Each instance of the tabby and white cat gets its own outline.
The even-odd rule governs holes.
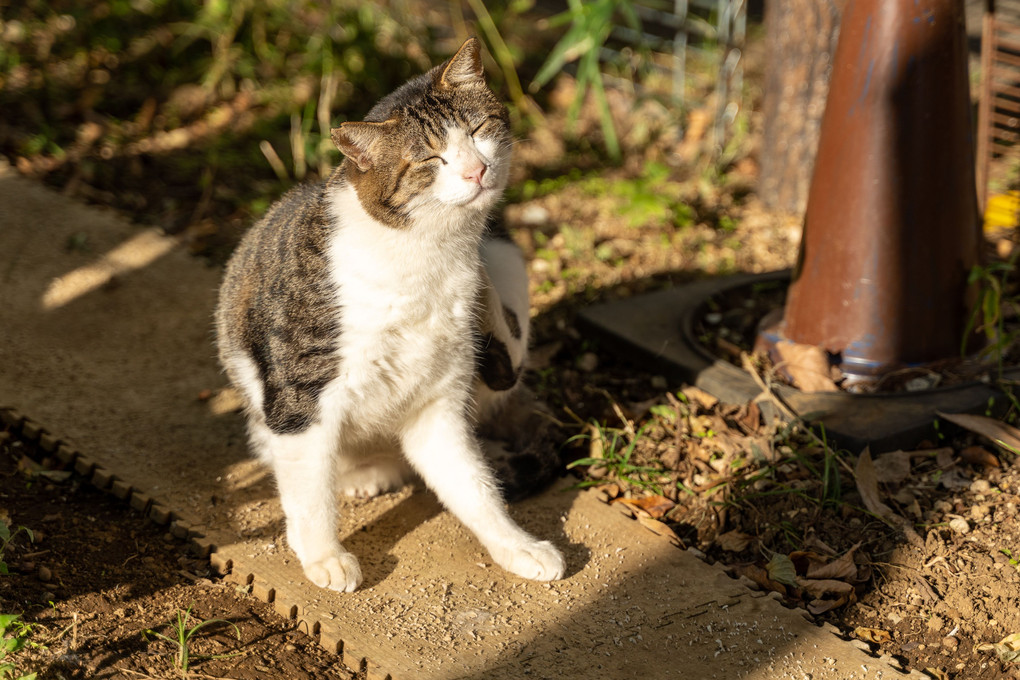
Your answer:
[[[362,122],[347,122],[332,130],[332,139],[347,158],[326,182],[291,189],[246,235],[227,267],[216,314],[219,355],[229,377],[245,398],[251,448],[273,468],[286,520],[287,539],[311,582],[337,591],[352,591],[363,581],[358,561],[338,542],[336,492],[368,497],[401,486],[413,469],[504,569],[531,580],[561,579],[565,563],[557,548],[526,533],[508,515],[496,478],[484,458],[474,425],[496,417],[517,387],[528,339],[527,277],[521,252],[510,242],[488,234],[487,222],[507,183],[512,143],[506,108],[485,84],[478,41],[470,38],[450,60],[413,79],[377,103]]]

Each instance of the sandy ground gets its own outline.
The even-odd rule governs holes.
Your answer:
[[[898,676],[893,667],[745,586],[604,505],[591,493],[554,489],[513,509],[524,527],[565,548],[569,576],[553,585],[525,582],[498,571],[472,536],[443,510],[429,493],[409,489],[370,501],[343,504],[345,544],[361,558],[366,580],[357,594],[341,595],[308,586],[281,536],[281,515],[267,473],[247,456],[240,417],[197,397],[224,384],[213,357],[209,319],[220,272],[188,256],[159,233],[134,227],[105,211],[84,207],[7,171],[0,178],[0,285],[5,303],[0,318],[5,340],[0,346],[0,405],[31,418],[63,457],[77,456],[76,468],[200,545],[214,551],[213,561],[284,614],[304,621],[327,649],[341,651],[348,666],[368,665],[369,676],[401,678],[621,677],[624,672],[641,677],[853,678]]]

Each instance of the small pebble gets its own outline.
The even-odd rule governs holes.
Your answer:
[[[942,646],[948,650],[953,651],[957,648],[959,644],[959,640],[954,636],[948,636],[942,639]]]
[[[38,569],[37,575],[39,580],[43,582],[49,582],[52,578],[52,572],[48,567],[40,565]]]
[[[990,514],[990,508],[986,505],[976,505],[971,508],[970,512],[970,516],[973,521],[978,522],[983,520]]]
[[[970,531],[970,527],[967,521],[960,517],[950,519],[949,525],[952,530],[959,534],[964,535]]]
[[[970,491],[974,493],[987,493],[991,490],[991,485],[989,481],[985,479],[977,479],[971,483],[970,487]]]

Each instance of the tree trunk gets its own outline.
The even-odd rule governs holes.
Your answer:
[[[803,214],[811,180],[821,121],[827,95],[832,56],[837,42],[839,22],[845,0],[769,0],[765,5],[766,47],[766,70],[763,107],[764,129],[761,151],[761,174],[759,182],[759,196],[767,207],[792,213]]]

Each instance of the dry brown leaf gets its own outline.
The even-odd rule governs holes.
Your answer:
[[[965,447],[960,453],[961,458],[964,462],[974,465],[982,465],[988,467],[994,467],[999,468],[1001,464],[998,457],[984,447],[977,445]]]
[[[807,604],[807,610],[814,615],[819,615],[845,605],[853,600],[853,593],[851,592],[846,594],[842,595],[835,599],[826,599],[822,598],[813,600]]]
[[[892,510],[882,500],[878,487],[878,480],[869,449],[866,448],[859,457],[855,469],[856,486],[867,509],[871,512],[882,517],[892,514]]]
[[[683,547],[684,543],[676,533],[666,524],[656,519],[641,515],[636,515],[638,522],[657,535],[665,537],[679,546]]]
[[[989,417],[971,414],[949,414],[936,410],[937,415],[959,426],[988,438],[1001,447],[1015,454],[1020,454],[1020,430],[999,420]]]
[[[857,543],[841,556],[830,561],[826,558],[820,559],[814,559],[808,562],[805,574],[808,579],[825,579],[856,580],[858,573],[858,568],[854,561],[854,554],[862,543]]]
[[[761,412],[760,408],[756,402],[750,401],[742,407],[737,416],[737,421],[742,427],[746,434],[758,434],[761,429]]]
[[[911,453],[900,450],[880,455],[873,460],[877,481],[881,483],[892,484],[900,484],[911,475]]]
[[[734,568],[734,572],[736,576],[745,576],[765,590],[777,592],[787,597],[787,590],[786,586],[770,578],[766,569],[754,564],[747,564],[745,565],[739,565]]]
[[[882,629],[863,627],[854,628],[853,634],[859,639],[868,642],[878,644],[883,644],[892,640],[892,634],[888,631]]]
[[[754,537],[738,530],[731,530],[716,537],[715,542],[721,549],[731,552],[741,552],[747,548],[751,543]]]
[[[691,401],[696,403],[706,410],[711,410],[719,403],[718,399],[712,395],[697,387],[693,386],[687,386],[682,389],[683,394]]]
[[[854,471],[857,488],[867,509],[901,530],[911,544],[917,546],[923,546],[924,542],[906,519],[898,515],[887,505],[883,502],[879,493],[877,477],[871,457],[869,449],[865,448],[859,457]]]
[[[830,579],[811,579],[799,577],[796,580],[796,585],[814,598],[823,598],[827,596],[834,596],[839,597],[852,591],[855,586],[842,580]]]
[[[635,510],[637,514],[647,516],[654,519],[657,519],[662,517],[675,506],[674,502],[662,496],[655,495],[636,498],[616,498],[612,503],[623,503]]]
[[[831,377],[831,367],[828,353],[823,349],[817,346],[805,345],[786,340],[781,340],[774,345],[780,359],[776,366],[787,373],[795,386],[805,392],[831,392],[839,389]]]

